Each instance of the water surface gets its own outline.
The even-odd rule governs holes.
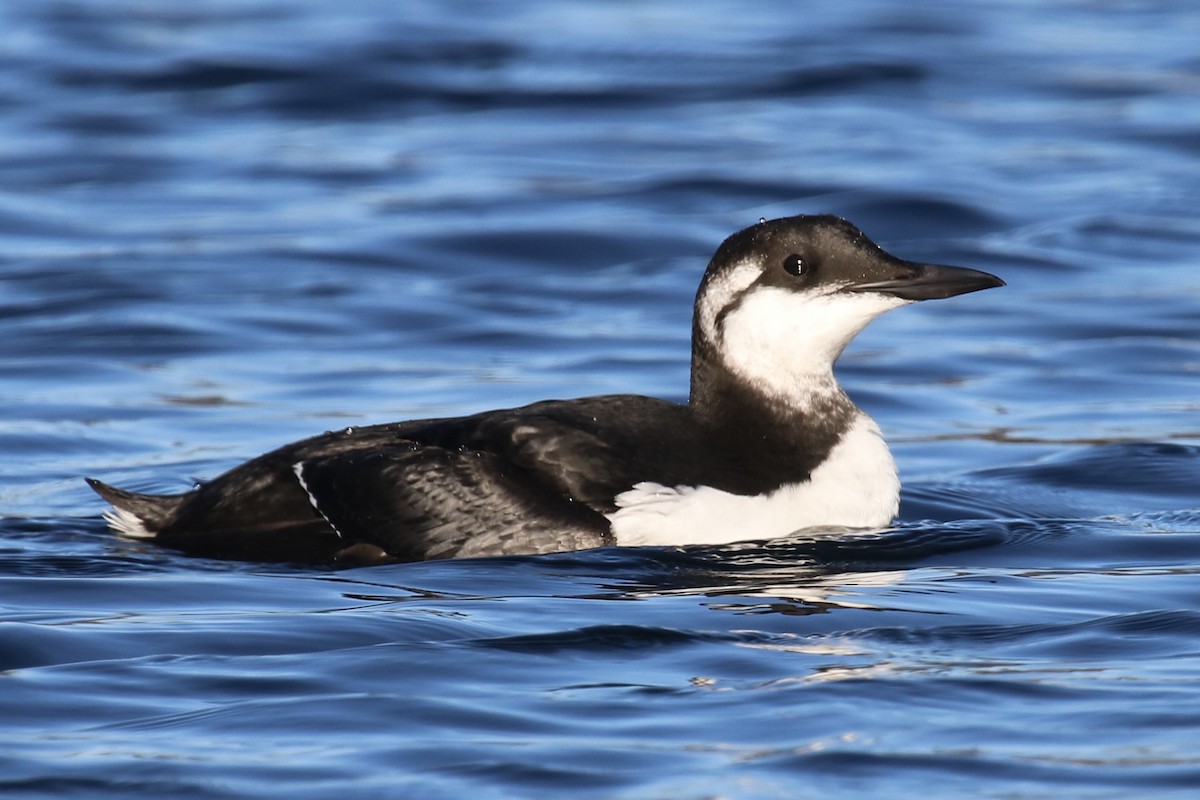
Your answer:
[[[424,798],[1191,797],[1200,785],[1200,655],[1200,220],[1200,12],[1178,3],[972,2],[930,10],[880,2],[625,4],[214,0],[177,4],[43,2],[0,8],[0,612],[0,786],[11,797],[420,797]],[[83,474],[140,490],[177,491],[290,439],[341,427],[619,390],[684,399],[692,296],[706,260],[723,237],[765,215],[841,213],[896,254],[996,271],[1008,288],[902,310],[876,322],[842,358],[841,379],[885,429],[906,481],[900,521],[889,531],[710,548],[634,549],[336,571],[197,560],[109,535]]]

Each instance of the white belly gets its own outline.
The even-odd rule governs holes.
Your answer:
[[[617,544],[624,546],[655,545],[716,544],[783,536],[808,527],[871,528],[886,526],[896,515],[899,504],[899,481],[895,463],[875,421],[861,413],[827,458],[804,483],[785,485],[769,494],[753,496],[737,495],[709,487],[676,486],[668,487],[646,481],[616,496],[617,510],[608,515]]]

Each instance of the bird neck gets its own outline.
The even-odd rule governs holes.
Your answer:
[[[787,361],[770,366],[765,362],[750,361],[740,364],[729,364],[721,351],[701,329],[694,328],[693,339],[689,404],[700,418],[716,422],[737,410],[755,413],[755,417],[784,424],[797,422],[797,418],[841,416],[842,411],[858,411],[833,375],[832,361],[812,362],[803,369],[790,369]]]
[[[837,382],[831,370],[794,376],[788,381],[778,380],[765,384],[749,380],[729,368],[712,348],[701,346],[695,348],[692,365],[689,406],[698,421],[713,431],[737,430],[737,435],[769,439],[787,445],[797,445],[800,439],[811,440],[815,432],[827,431],[834,440],[860,411]]]

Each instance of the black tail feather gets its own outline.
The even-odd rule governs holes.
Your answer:
[[[130,513],[138,518],[147,532],[152,533],[160,530],[171,522],[185,495],[156,495],[135,493],[114,487],[92,478],[85,478],[86,482],[97,494],[116,508]]]

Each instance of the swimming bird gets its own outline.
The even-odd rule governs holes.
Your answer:
[[[812,527],[871,528],[886,526],[899,510],[897,467],[876,423],[852,402],[834,377],[833,365],[848,343],[874,318],[895,307],[1004,285],[1000,278],[974,269],[912,262],[888,254],[848,221],[827,214],[764,220],[730,236],[718,247],[701,280],[694,302],[690,391],[686,405],[634,394],[553,400],[461,417],[409,421],[328,432],[263,454],[184,494],[158,495],[131,493],[89,478],[90,486],[114,507],[104,517],[117,532],[197,555],[222,558],[318,563],[366,563],[541,553],[607,546],[710,544],[778,537]]]

